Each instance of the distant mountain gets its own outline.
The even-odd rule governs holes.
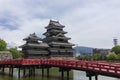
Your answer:
[[[92,54],[93,52],[93,48],[91,47],[78,46],[74,47],[75,52],[73,53],[76,54],[80,53],[81,55],[88,54]]]

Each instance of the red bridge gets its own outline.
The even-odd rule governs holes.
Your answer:
[[[88,79],[91,80],[93,79],[90,77],[95,76],[95,80],[99,80],[98,79],[97,75],[102,75],[114,77],[120,78],[120,64],[111,63],[103,62],[88,61],[76,60],[70,60],[54,59],[13,59],[9,60],[4,60],[0,61],[0,66],[3,72],[4,72],[4,68],[9,68],[9,74],[12,75],[13,75],[13,70],[14,68],[18,68],[19,69],[18,74],[20,78],[20,70],[23,70],[23,75],[27,74],[26,73],[26,69],[29,69],[29,75],[33,75],[31,74],[35,75],[35,69],[37,68],[41,68],[42,70],[42,76],[44,76],[44,69],[47,69],[47,75],[49,78],[49,68],[54,67],[58,67],[60,70],[62,74],[62,80],[64,79],[64,71],[67,71],[67,80],[69,79],[69,71],[72,70],[79,70],[86,71],[86,76],[90,78]]]

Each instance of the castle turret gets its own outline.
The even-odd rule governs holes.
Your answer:
[[[39,36],[38,38],[34,32],[33,34],[31,34],[27,37],[22,40],[25,40],[27,42],[25,44],[21,46],[22,50],[22,51],[24,54],[24,58],[40,58],[43,57],[41,58],[45,57],[49,57],[49,51],[48,50],[49,46],[45,43],[44,43],[40,40],[43,40],[39,38]]]
[[[51,47],[49,49],[51,57],[69,57],[73,56],[73,51],[72,46],[74,46],[74,44],[68,42],[68,40],[72,39],[70,38],[65,36],[65,35],[67,32],[62,29],[66,26],[61,25],[58,21],[54,21],[50,20],[49,25],[46,27],[44,27],[48,30],[42,35],[45,35],[45,38],[42,40],[47,43],[49,43],[47,44]]]

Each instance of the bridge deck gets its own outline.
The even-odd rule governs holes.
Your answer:
[[[2,60],[0,61],[0,65],[20,65],[22,66],[29,65],[27,66],[32,65],[45,65],[49,66],[53,67],[51,66],[58,67],[62,67],[72,69],[78,70],[91,71],[95,72],[99,74],[108,75],[112,76],[112,75],[116,77],[120,77],[120,64],[109,63],[105,62],[100,62],[90,61],[74,60],[70,60],[54,59],[11,59],[9,60]]]

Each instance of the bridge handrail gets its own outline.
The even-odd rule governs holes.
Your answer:
[[[59,66],[72,68],[77,69],[93,70],[96,71],[109,73],[116,74],[120,74],[120,64],[111,63],[103,62],[88,61],[78,60],[69,60],[55,59],[10,59],[6,60],[0,60],[0,65],[7,65],[5,64],[12,65],[47,65],[56,66],[60,67]]]

